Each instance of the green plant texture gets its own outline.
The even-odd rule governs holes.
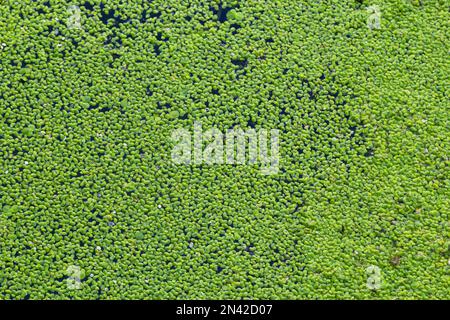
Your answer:
[[[90,0],[70,3],[59,0],[5,0],[0,2],[0,299],[450,299],[449,149],[450,144],[449,57],[449,1],[370,0],[238,0],[153,0]],[[261,175],[259,164],[235,165],[173,164],[171,133],[178,128],[192,129],[195,121],[224,132],[231,127],[280,130],[280,171],[274,175]]]

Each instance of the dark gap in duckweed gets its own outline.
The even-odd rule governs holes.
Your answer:
[[[99,106],[99,104],[97,103],[95,104],[93,104],[89,105],[88,110],[94,110],[98,108]]]
[[[255,245],[251,244],[245,248],[246,253],[247,252],[252,256],[255,254],[252,248],[254,248],[254,246]]]
[[[72,38],[69,38],[70,41],[75,48],[73,49],[76,49],[78,47],[79,43],[76,39]]]
[[[339,95],[339,91],[335,91],[337,92],[328,92],[328,95],[332,97],[333,97],[336,102],[337,106],[339,103],[343,103],[341,102],[336,101]]]
[[[254,121],[250,119],[250,120],[247,121],[247,127],[250,128],[255,129],[256,127],[256,122],[254,122]]]
[[[121,18],[121,16],[120,15],[116,15],[116,11],[114,9],[110,9],[107,13],[102,9],[101,8],[100,21],[101,21],[106,25],[108,25],[112,20],[112,26],[117,27],[121,24],[127,23],[131,22],[131,19],[127,17],[128,18]]]
[[[149,15],[150,18],[155,19],[160,18],[162,14],[160,11],[155,11],[157,12],[151,12]]]
[[[156,56],[159,56],[161,54],[160,45],[159,45],[155,43],[156,44],[153,44],[154,51]]]
[[[230,29],[232,30],[232,35],[236,35],[238,32],[238,30],[242,27],[238,24],[234,23],[230,25]]]
[[[89,2],[87,1],[82,4],[80,5],[82,6],[88,10],[89,11],[93,11],[94,9],[94,5],[93,5]]]
[[[114,17],[115,11],[114,9],[109,9],[108,13],[104,13],[106,12],[102,9],[101,10],[100,21],[107,25],[110,19],[111,20],[115,20],[115,15]]]
[[[167,42],[168,40],[168,38],[164,37],[163,38],[163,34],[162,32],[158,32],[156,36],[156,39],[159,41]]]
[[[212,7],[210,7],[210,10],[216,15],[219,22],[222,23],[226,22],[228,19],[227,15],[229,11],[230,11],[234,8],[232,7],[222,7],[222,3],[220,3],[218,7],[218,10],[216,10]]]
[[[114,31],[113,34],[108,36],[106,40],[104,41],[104,45],[107,46],[107,45],[111,45],[115,48],[119,48],[123,45],[122,40]]]
[[[351,138],[355,137],[356,129],[357,131],[357,126],[350,126],[349,128],[350,134],[350,138]]]
[[[246,59],[233,59],[232,58],[231,63],[236,66],[240,69],[244,69],[248,64],[248,60]]]
[[[371,147],[369,147],[365,153],[364,154],[364,155],[366,158],[373,157],[375,153],[374,154],[374,149]]]
[[[218,10],[214,7],[210,5],[209,8],[209,10],[214,14],[212,15],[217,15],[218,14]]]
[[[142,24],[143,23],[147,22],[147,9],[145,9],[141,12],[141,16],[139,20]]]

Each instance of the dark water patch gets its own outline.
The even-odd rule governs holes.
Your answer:
[[[83,6],[85,9],[86,7],[86,10],[90,11],[94,10],[94,6],[89,2],[87,1],[83,4],[80,5]]]
[[[248,64],[248,60],[246,59],[233,59],[232,58],[231,63],[234,65],[240,68],[241,69],[245,68]]]
[[[123,18],[119,15],[116,15],[116,11],[113,9],[109,9],[107,13],[102,9],[101,8],[100,20],[106,25],[111,24],[116,27],[120,25],[120,24],[132,22],[130,18]]]
[[[232,7],[222,7],[222,4],[219,4],[218,10],[213,9],[215,8],[210,7],[211,11],[216,15],[219,22],[222,23],[223,23],[228,20],[227,16],[228,12],[232,10],[234,8]]]
[[[153,44],[154,51],[156,56],[159,56],[161,54],[160,45],[156,44]]]
[[[232,29],[232,34],[235,35],[236,35],[238,31],[241,27],[239,24],[233,23],[235,24],[231,24],[230,27],[231,31]]]

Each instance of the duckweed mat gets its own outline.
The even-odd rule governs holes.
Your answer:
[[[449,182],[449,2],[436,0],[228,1],[171,0],[121,1],[0,0],[0,299],[450,299]],[[262,174],[261,163],[173,163],[173,131],[182,128],[192,133],[196,122],[224,133],[229,129],[279,131],[279,160],[277,173]]]

